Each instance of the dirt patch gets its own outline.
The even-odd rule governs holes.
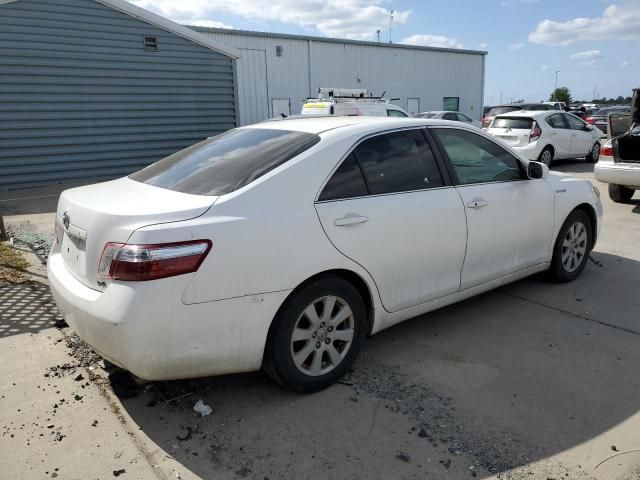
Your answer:
[[[28,262],[23,257],[21,253],[6,243],[0,243],[0,285],[4,283],[17,283],[27,280],[27,275],[24,273],[28,266]]]

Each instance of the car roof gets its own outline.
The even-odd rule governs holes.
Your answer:
[[[374,129],[378,127],[383,128],[388,128],[408,126],[447,125],[449,122],[421,118],[411,117],[364,116],[312,115],[307,115],[303,116],[294,116],[281,119],[274,119],[265,121],[258,124],[249,125],[239,128],[259,128],[297,131],[315,134],[319,134],[330,130],[339,129],[352,126],[364,126],[369,125]]]

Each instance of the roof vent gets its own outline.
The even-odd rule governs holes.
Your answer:
[[[158,49],[157,37],[155,36],[145,36],[144,39],[144,46],[145,50],[152,51],[157,51]]]

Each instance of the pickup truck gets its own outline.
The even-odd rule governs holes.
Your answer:
[[[616,203],[629,203],[636,190],[640,190],[640,88],[633,89],[633,97],[630,115],[618,114],[610,114],[608,120],[607,143],[601,148],[599,159],[594,169],[595,178],[599,181],[609,184],[608,189],[610,198]]]

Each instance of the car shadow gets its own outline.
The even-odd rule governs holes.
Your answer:
[[[566,173],[592,173],[594,169],[594,164],[589,162],[582,158],[576,159],[562,159],[553,161],[550,167],[551,170],[555,170]]]
[[[619,256],[595,252],[596,263],[589,263],[579,280],[565,284],[550,284],[541,276],[535,276],[426,315],[415,318],[372,337],[352,371],[340,383],[314,395],[299,395],[283,390],[259,373],[170,382],[157,382],[133,392],[129,388],[119,397],[128,415],[155,444],[190,471],[204,478],[296,479],[301,478],[410,478],[427,475],[427,467],[443,472],[459,467],[469,476],[469,464],[480,472],[504,472],[554,455],[594,439],[639,412],[640,389],[636,370],[640,360],[640,320],[633,314],[640,285],[640,262]],[[598,458],[580,458],[585,475],[593,475],[594,464],[612,452],[594,451]],[[212,415],[201,417],[191,409],[198,399],[213,408]]]

